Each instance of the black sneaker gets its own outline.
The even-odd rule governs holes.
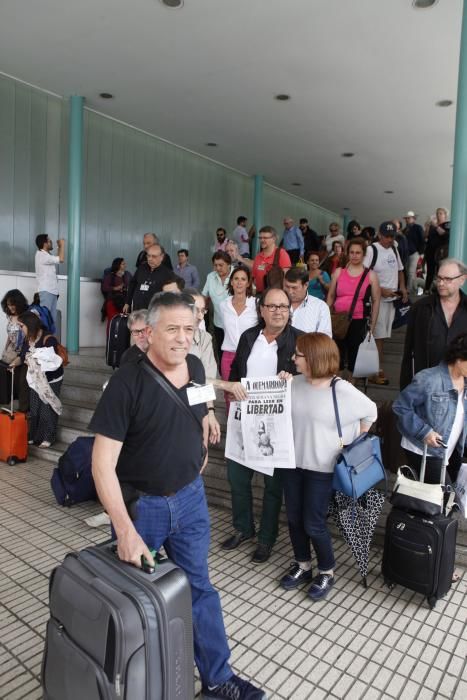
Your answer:
[[[329,574],[318,574],[313,580],[312,584],[308,592],[308,596],[313,600],[317,600],[325,598],[334,584],[334,577]]]
[[[309,582],[313,579],[312,570],[305,570],[295,561],[291,566],[289,572],[282,577],[280,581],[280,586],[286,590],[290,590],[296,588],[305,582]]]
[[[222,684],[214,687],[202,686],[201,696],[202,700],[267,700],[266,692],[254,686],[249,682],[233,674],[231,678]]]
[[[246,541],[252,538],[255,535],[248,536],[238,531],[235,531],[234,534],[221,543],[222,549],[228,550],[232,550],[236,548],[241,544]]]
[[[265,563],[269,558],[272,551],[272,546],[264,543],[258,543],[258,544],[250,560],[255,563]]]

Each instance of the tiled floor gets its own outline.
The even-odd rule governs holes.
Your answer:
[[[397,588],[389,593],[379,575],[380,551],[372,551],[367,591],[362,587],[352,558],[343,542],[336,542],[337,567],[335,588],[327,601],[311,604],[304,591],[286,592],[277,586],[277,578],[289,564],[290,548],[286,531],[282,532],[272,557],[266,565],[255,566],[249,562],[250,543],[235,552],[221,552],[217,544],[230,530],[229,513],[212,509],[213,526],[211,556],[212,580],[220,589],[235,671],[255,679],[268,691],[269,699],[318,700],[322,698],[367,699],[400,698],[404,700],[446,698],[467,700],[467,572],[446,598],[431,612],[419,595]],[[39,680],[45,622],[47,618],[48,574],[70,549],[78,549],[107,537],[107,529],[94,530],[84,524],[83,519],[99,509],[91,503],[66,510],[55,505],[49,486],[51,465],[33,459],[26,464],[12,467],[0,463],[0,698],[4,700],[41,699]]]

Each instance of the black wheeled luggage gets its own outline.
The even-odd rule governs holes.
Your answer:
[[[392,588],[396,583],[426,596],[429,605],[432,609],[438,600],[447,594],[451,587],[455,564],[455,556],[458,521],[443,514],[432,517],[418,513],[393,508],[387,519],[386,526],[382,568],[382,573],[386,584]],[[424,481],[426,454],[425,450],[419,481]],[[445,482],[445,467],[442,472],[441,483]]]
[[[127,325],[128,316],[123,314],[119,314],[113,317],[109,325],[109,332],[107,340],[106,359],[106,363],[114,369],[119,367],[121,356],[130,345],[130,332]]]
[[[62,564],[53,571],[50,583],[50,618],[48,622],[42,669],[43,700],[188,700],[192,700],[194,693],[193,643],[190,587],[184,572],[167,559],[157,565],[154,573],[148,573],[118,560],[109,543],[67,555]]]

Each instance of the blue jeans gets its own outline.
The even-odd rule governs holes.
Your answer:
[[[227,642],[219,596],[209,579],[208,566],[208,555],[210,536],[210,525],[209,516],[202,478],[200,476],[172,496],[164,497],[146,495],[139,498],[136,507],[135,527],[149,548],[157,550],[163,545],[170,559],[186,573],[191,586],[195,661],[199,671],[203,684],[213,686],[222,683],[232,676],[232,671],[228,662],[230,652]]]
[[[46,291],[39,291],[40,303],[42,306],[46,306],[49,310],[53,319],[55,325],[56,325],[57,315],[57,307],[58,295],[56,295]]]
[[[326,571],[334,568],[335,562],[331,538],[326,522],[329,503],[332,493],[333,474],[301,469],[283,470],[283,483],[286,509],[288,520],[290,538],[296,560],[302,562],[311,561],[310,539],[316,554],[319,571]]]

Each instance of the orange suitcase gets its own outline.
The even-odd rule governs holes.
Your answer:
[[[28,428],[26,414],[13,411],[13,386],[14,382],[12,376],[12,382],[11,405],[10,410],[4,408],[0,414],[0,460],[12,465],[18,462],[22,462],[26,461],[28,454]]]

